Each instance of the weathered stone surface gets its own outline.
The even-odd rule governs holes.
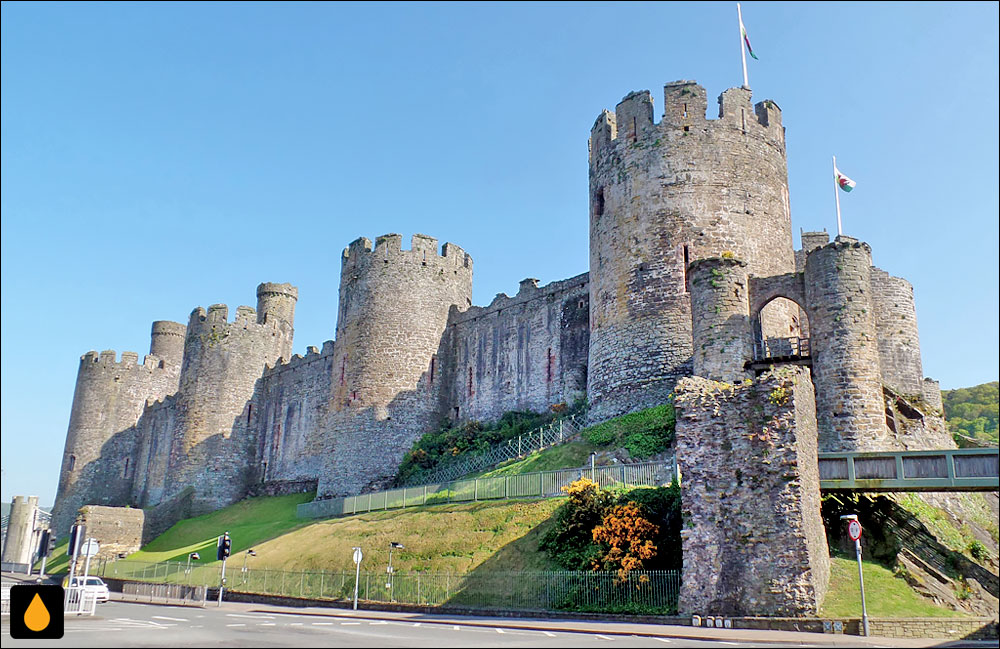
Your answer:
[[[749,377],[744,365],[752,358],[752,343],[748,301],[748,281],[745,262],[732,258],[711,258],[693,262],[689,268],[693,340],[693,375],[717,381],[735,382]]]
[[[122,554],[130,554],[139,550],[142,543],[145,518],[143,510],[136,508],[89,505],[81,508],[76,518],[77,522],[86,525],[87,537],[97,540],[100,545],[96,558],[114,558]]]
[[[36,528],[38,527],[37,514],[38,496],[15,496],[11,503],[8,526],[2,552],[2,563],[7,564],[31,564],[38,539]]]
[[[694,377],[681,380],[677,386],[676,450],[682,479],[683,565],[680,612],[706,615],[816,615],[829,581],[829,554],[821,518],[813,388],[807,368],[787,367],[735,385]]]

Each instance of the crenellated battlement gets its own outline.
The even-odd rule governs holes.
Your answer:
[[[106,370],[123,371],[130,371],[142,369],[151,371],[163,369],[162,359],[158,356],[150,354],[145,355],[141,364],[139,360],[139,354],[131,351],[122,351],[120,361],[116,350],[105,350],[99,353],[93,350],[86,353],[80,357],[80,371],[102,371]]]
[[[683,145],[682,141],[675,139],[710,135],[714,129],[737,130],[744,135],[760,138],[784,150],[784,134],[781,122],[781,110],[775,102],[767,100],[752,104],[750,90],[742,88],[728,88],[718,98],[719,110],[717,119],[707,119],[706,90],[694,81],[683,80],[666,84],[664,88],[664,108],[660,122],[653,122],[654,102],[649,90],[634,91],[625,96],[612,113],[606,110],[602,111],[592,128],[590,142],[590,158],[592,166],[624,148],[642,148]]]
[[[323,344],[322,350],[315,346],[307,346],[305,355],[295,354],[289,360],[280,359],[273,365],[269,364],[265,367],[263,376],[267,377],[282,373],[286,371],[291,371],[314,362],[330,357],[334,354],[334,341],[327,340]]]
[[[581,293],[585,300],[589,301],[588,287],[589,283],[589,273],[583,273],[568,279],[552,282],[546,285],[539,287],[535,278],[528,278],[520,281],[518,293],[512,297],[504,293],[497,294],[488,306],[473,306],[464,311],[453,310],[450,315],[449,325],[464,323],[497,313],[505,309],[521,306],[536,300],[551,299],[566,293],[577,291]]]
[[[349,244],[344,250],[342,257],[343,270],[378,261],[384,264],[399,263],[438,267],[463,268],[472,271],[472,257],[460,247],[452,243],[445,243],[439,250],[437,238],[417,233],[412,236],[409,250],[402,250],[402,235],[391,233],[377,237],[373,246],[370,239],[362,237]]]

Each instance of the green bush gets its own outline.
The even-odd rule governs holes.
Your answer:
[[[668,403],[619,417],[586,429],[582,433],[585,439],[596,446],[607,447],[625,447],[634,459],[644,459],[666,450],[674,439],[676,419],[673,404]]]
[[[985,546],[978,540],[973,540],[968,545],[967,550],[972,557],[974,559],[979,562],[984,562],[989,558],[989,554]]]

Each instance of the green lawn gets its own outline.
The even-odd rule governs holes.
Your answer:
[[[892,571],[878,563],[863,561],[867,610],[870,617],[958,617],[964,614],[941,606],[915,592],[905,580],[894,575]],[[820,611],[821,617],[861,617],[861,604],[857,562],[855,558],[831,557],[830,587]]]

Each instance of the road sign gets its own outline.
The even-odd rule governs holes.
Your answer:
[[[851,520],[848,525],[848,530],[849,538],[853,541],[858,541],[862,534],[862,528],[860,523],[856,520]]]
[[[363,554],[360,547],[354,547],[353,559],[356,564],[360,564],[363,558]]]
[[[92,557],[98,554],[100,548],[98,540],[92,539],[87,539],[83,544],[80,551],[81,554],[86,557]]]

